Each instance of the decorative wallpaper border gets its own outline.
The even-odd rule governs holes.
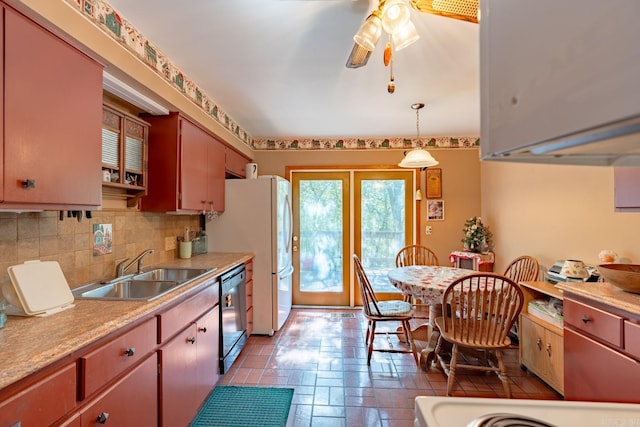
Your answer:
[[[311,138],[305,139],[256,139],[253,140],[253,148],[260,150],[318,150],[325,149],[340,150],[369,149],[407,149],[419,146],[417,138],[354,138],[332,139]],[[424,142],[426,138],[421,138],[423,148],[468,148],[479,147],[479,138],[475,137],[462,137],[458,138],[448,137],[433,137]]]
[[[254,149],[268,150],[373,149],[413,148],[418,145],[417,139],[401,138],[394,138],[298,139],[254,139],[191,80],[164,54],[129,22],[125,19],[105,0],[60,0],[68,4],[126,49],[135,55],[145,64],[172,85],[172,87],[181,93],[246,144]],[[440,137],[428,139],[425,146],[436,148],[456,148],[479,147],[479,139],[475,137]]]

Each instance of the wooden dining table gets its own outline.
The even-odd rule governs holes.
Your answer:
[[[427,369],[433,357],[433,353],[439,333],[433,326],[433,320],[442,313],[442,298],[445,290],[452,282],[462,277],[476,272],[472,270],[443,266],[434,266],[414,265],[395,268],[388,271],[387,275],[391,284],[402,292],[406,299],[428,306],[429,310],[429,321],[415,328],[412,332],[414,340],[427,341],[427,346],[420,351],[420,363],[423,369]]]

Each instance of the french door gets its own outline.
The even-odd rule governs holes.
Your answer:
[[[414,205],[414,172],[405,170],[375,171],[348,170],[344,171],[293,171],[291,175],[292,186],[293,228],[293,263],[295,272],[293,279],[293,304],[298,305],[329,306],[347,306],[361,304],[360,297],[351,267],[351,253],[358,254],[377,294],[381,297],[390,296],[397,297],[397,290],[390,285],[385,272],[395,266],[395,256],[399,249],[414,241]]]

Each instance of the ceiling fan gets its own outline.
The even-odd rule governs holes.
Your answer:
[[[396,51],[417,40],[418,36],[413,25],[408,18],[408,9],[405,0],[379,0],[378,8],[372,11],[354,38],[355,42],[346,64],[346,68],[358,68],[366,65],[371,54],[374,49],[381,32],[380,28],[384,28],[391,36]],[[407,0],[411,7],[417,11],[470,22],[478,23],[479,0]],[[396,33],[392,33],[393,28],[389,28],[387,9],[393,7],[397,9],[393,15],[403,15],[392,17],[397,21],[401,19],[407,20],[413,29],[409,29],[402,36],[402,42],[398,36],[398,42],[394,40]],[[391,63],[392,50],[391,43],[386,43],[384,61],[386,66]],[[391,72],[392,77],[389,86],[389,92],[393,94],[393,72]],[[397,12],[404,6],[405,12]]]

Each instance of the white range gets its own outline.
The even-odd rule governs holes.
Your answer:
[[[489,426],[500,427],[615,427],[640,427],[640,404],[561,401],[517,399],[448,397],[419,396],[415,400],[415,427],[485,427]]]

